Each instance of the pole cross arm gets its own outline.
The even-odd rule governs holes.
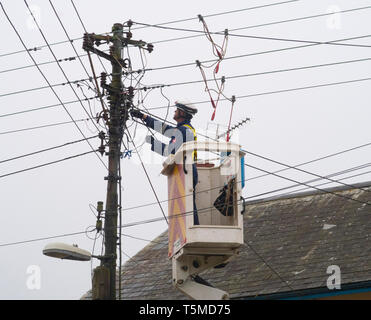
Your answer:
[[[105,59],[110,61],[110,62],[115,64],[119,64],[123,67],[126,67],[126,62],[122,59],[116,59],[111,55],[107,54],[104,52],[89,45],[85,45],[85,43],[83,44],[83,48],[85,51],[89,51],[92,52]]]
[[[147,43],[141,40],[133,40],[129,38],[123,38],[122,41],[123,41],[123,45],[126,46],[130,44],[131,45],[142,48],[142,49],[147,50],[150,54],[153,50],[153,45],[149,43]]]

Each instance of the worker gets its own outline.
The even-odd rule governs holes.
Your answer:
[[[175,104],[177,108],[176,109],[173,118],[177,123],[176,127],[168,125],[145,114],[138,110],[133,110],[130,112],[131,116],[143,120],[146,126],[155,130],[165,136],[170,138],[170,143],[166,145],[152,136],[147,136],[145,141],[151,144],[151,150],[163,156],[167,156],[171,154],[175,154],[176,152],[181,146],[183,142],[196,141],[197,139],[195,130],[191,124],[191,120],[198,110],[190,103],[186,101],[177,101]],[[195,150],[193,153],[192,165],[193,179],[193,192],[194,214],[194,224],[199,226],[199,222],[195,198],[195,189],[198,182],[198,175],[195,161],[197,160],[197,153]]]

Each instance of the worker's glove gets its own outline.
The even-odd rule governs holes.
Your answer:
[[[144,114],[138,110],[131,110],[130,113],[131,116],[135,118],[139,118],[142,119]]]
[[[152,144],[154,143],[154,139],[153,136],[149,135],[147,135],[145,139],[146,142]]]

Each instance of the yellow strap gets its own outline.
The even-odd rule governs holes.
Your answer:
[[[194,135],[194,141],[197,141],[197,137],[196,132],[194,128],[187,124],[182,125],[186,127],[187,127],[191,130]],[[197,151],[195,151],[197,150],[193,151],[192,156],[194,161],[198,160],[197,159]]]

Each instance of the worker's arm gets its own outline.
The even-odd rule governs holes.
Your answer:
[[[177,129],[178,128],[167,125],[163,122],[153,118],[147,115],[144,115],[143,119],[146,126],[153,129],[158,132],[167,137],[170,138],[173,136],[173,131]]]
[[[151,150],[161,154],[164,156],[168,156],[170,154],[175,154],[182,145],[185,142],[194,140],[194,136],[191,130],[183,126],[177,127],[173,127],[167,126],[167,130],[162,134],[170,138],[169,144],[166,145],[155,139],[151,138]],[[151,117],[147,117],[148,120]],[[156,121],[155,124],[156,127]]]
[[[147,136],[145,141],[151,144],[151,150],[163,156],[166,155],[164,154],[167,146],[159,140],[155,138],[152,136]]]
[[[167,131],[175,128],[171,126],[165,124],[165,123],[155,119],[145,114],[138,110],[132,110],[130,113],[132,117],[138,118],[144,121],[144,123],[147,127],[151,128],[160,133],[170,138],[173,134],[170,132],[165,132]]]

